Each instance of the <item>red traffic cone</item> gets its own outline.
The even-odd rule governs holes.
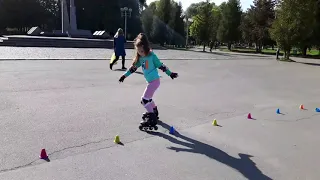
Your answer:
[[[45,149],[43,149],[41,150],[40,159],[47,159],[48,157],[48,156]]]
[[[248,119],[252,119],[251,114],[250,112],[247,117]]]

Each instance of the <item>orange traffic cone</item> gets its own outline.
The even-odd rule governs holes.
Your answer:
[[[302,103],[300,106],[300,109],[304,109],[304,105]]]

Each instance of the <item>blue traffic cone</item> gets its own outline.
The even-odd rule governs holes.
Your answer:
[[[315,109],[316,112],[320,112],[320,109],[318,108]]]
[[[168,133],[173,134],[174,134],[175,130],[173,126],[170,127],[170,132]]]
[[[278,108],[276,113],[279,114],[280,114],[280,109]]]

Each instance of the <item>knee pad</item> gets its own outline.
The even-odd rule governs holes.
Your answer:
[[[146,99],[142,97],[141,103],[144,107],[145,106],[153,101],[151,100],[153,99]]]

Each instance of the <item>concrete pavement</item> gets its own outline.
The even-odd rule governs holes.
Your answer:
[[[281,62],[268,59],[253,59],[241,56],[227,56],[193,52],[161,51],[159,57],[171,56],[178,57],[183,55],[191,59],[198,56],[199,60],[163,60],[172,70],[179,73],[179,79],[172,80],[162,72],[161,85],[154,98],[160,112],[160,118],[163,122],[157,132],[148,134],[139,130],[138,125],[144,110],[140,103],[140,98],[146,85],[144,78],[140,73],[135,73],[122,84],[117,83],[123,71],[117,70],[121,65],[115,65],[115,71],[110,71],[107,60],[92,60],[0,61],[0,130],[1,134],[0,145],[0,179],[113,179],[225,179],[319,179],[320,175],[318,171],[319,162],[318,153],[320,149],[318,138],[319,116],[313,109],[320,106],[318,95],[320,91],[319,78],[319,67],[301,64]],[[50,163],[38,158],[42,147],[46,149],[49,155]],[[119,135],[124,145],[117,145],[112,142],[115,135]],[[168,130],[171,125],[179,132],[175,135],[170,135]],[[85,53],[85,57],[105,56],[105,52],[101,51],[101,55]],[[216,119],[221,127],[212,126],[212,119]],[[307,110],[299,110],[299,104],[304,104]],[[248,113],[252,114],[254,121],[246,118]],[[278,107],[283,114],[275,114]],[[69,56],[80,56],[71,51]],[[62,54],[55,54],[56,58],[62,57]],[[63,49],[54,51],[69,51]]]
[[[93,49],[81,48],[55,48],[33,47],[0,47],[0,61],[6,60],[102,60],[109,59],[114,51],[110,49],[101,49],[97,48]],[[204,53],[200,52],[196,53],[192,51],[182,50],[159,50],[157,49],[153,51],[156,52],[159,58],[167,60],[173,59],[180,60],[197,60],[220,59],[224,59],[228,60],[233,58],[248,59],[257,57],[242,56],[237,55],[239,54],[233,54],[219,53],[215,54],[211,53]],[[127,55],[126,58],[130,61],[133,57],[135,52],[131,48],[126,50]],[[265,58],[270,58],[269,56]]]

